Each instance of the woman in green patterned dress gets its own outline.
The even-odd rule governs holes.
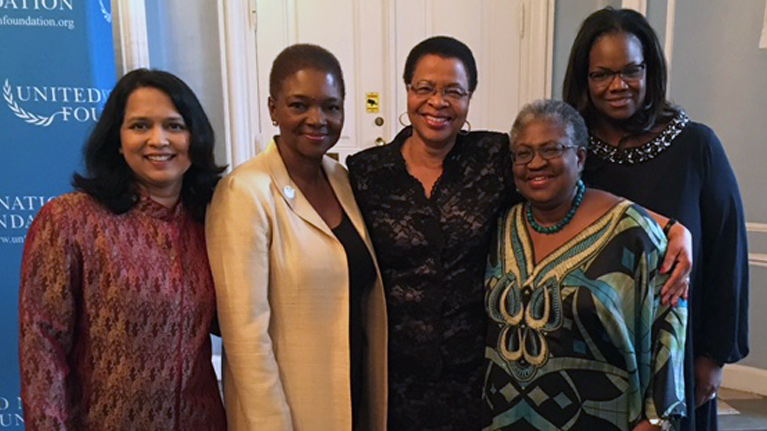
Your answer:
[[[561,101],[547,100],[524,106],[511,129],[512,168],[516,186],[527,202],[514,206],[500,217],[495,245],[491,247],[486,277],[486,307],[490,320],[486,349],[487,368],[483,393],[486,430],[638,430],[671,429],[684,412],[683,356],[687,307],[683,300],[675,307],[660,305],[660,290],[665,278],[658,272],[666,249],[666,238],[662,230],[639,205],[599,190],[585,188],[579,178],[585,162],[588,136],[584,121],[573,108]]]

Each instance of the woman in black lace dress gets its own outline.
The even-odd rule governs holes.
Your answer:
[[[743,211],[737,184],[721,143],[710,128],[690,120],[683,111],[666,100],[666,62],[656,35],[644,17],[632,10],[616,10],[608,8],[595,12],[584,21],[572,48],[563,89],[563,99],[581,112],[590,130],[590,147],[583,179],[588,184],[627,198],[645,207],[681,221],[693,234],[693,271],[691,275],[690,310],[691,322],[688,326],[686,381],[696,383],[687,387],[687,416],[681,428],[687,430],[716,430],[716,391],[721,381],[722,365],[740,360],[747,354],[748,269],[746,235]]]
[[[471,96],[477,85],[477,68],[472,52],[466,45],[452,38],[440,36],[427,39],[415,46],[408,55],[404,75],[407,92],[407,116],[412,126],[406,127],[387,145],[366,150],[347,159],[353,189],[374,243],[386,292],[389,331],[389,429],[393,431],[468,431],[481,429],[481,400],[487,320],[484,309],[483,276],[491,233],[500,210],[519,200],[511,178],[511,162],[507,135],[493,132],[469,132],[460,130],[465,125]],[[683,262],[673,279],[684,279],[686,266]],[[684,229],[678,228],[673,235],[685,236]],[[678,249],[683,239],[675,243]]]

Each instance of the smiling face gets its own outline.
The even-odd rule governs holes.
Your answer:
[[[126,162],[134,174],[137,182],[151,197],[176,198],[180,195],[184,175],[191,165],[189,156],[190,134],[183,118],[168,95],[159,89],[148,87],[141,87],[132,92],[127,100],[124,117],[120,130],[121,150]]]
[[[466,120],[471,95],[468,91],[468,76],[464,65],[458,58],[446,58],[429,54],[420,59],[417,64],[409,88],[407,100],[408,116],[413,126],[414,136],[430,146],[441,147],[452,144]],[[415,89],[432,87],[435,91],[427,95],[419,94]]]
[[[278,123],[280,131],[278,143],[283,158],[295,158],[319,160],[339,139],[344,119],[343,98],[340,86],[332,73],[311,69],[303,69],[283,79],[281,89],[275,98],[270,97],[268,102],[271,118]]]
[[[628,78],[624,76],[617,75],[603,82],[597,82],[589,77],[588,83],[590,99],[600,115],[612,120],[625,120],[634,115],[644,102],[646,94],[646,74],[643,69],[638,77]],[[632,70],[642,66],[644,62],[643,50],[641,42],[635,35],[623,32],[605,34],[599,37],[592,46],[589,57],[589,76],[603,72],[612,72]]]
[[[546,145],[559,144],[566,147],[572,145],[563,126],[554,121],[544,120],[533,120],[521,129],[512,147],[514,153],[522,148],[534,150],[535,154],[529,163],[518,163],[514,162],[512,167],[515,183],[521,195],[531,203],[534,207],[542,209],[555,209],[563,204],[569,206],[577,182],[586,157],[586,150],[582,147],[564,149],[563,155],[548,160],[544,159],[537,150]]]

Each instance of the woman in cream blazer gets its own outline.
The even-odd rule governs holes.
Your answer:
[[[350,291],[346,250],[302,189],[300,175],[289,170],[288,154],[318,155],[317,161],[338,202],[374,260],[372,245],[350,187],[346,169],[323,153],[339,138],[332,131],[343,124],[343,82],[339,70],[328,70],[325,64],[308,64],[312,71],[274,73],[281,55],[284,63],[299,54],[304,60],[319,52],[320,56],[333,55],[313,45],[294,45],[279,55],[273,67],[272,80],[281,79],[271,90],[270,106],[275,122],[282,118],[281,133],[265,151],[236,169],[219,183],[208,213],[206,232],[209,257],[216,287],[218,311],[224,346],[224,395],[230,430],[268,431],[386,431],[386,356],[387,348],[385,302],[380,274],[375,265],[375,281],[362,300],[362,326],[366,341],[358,414],[352,419],[350,348]],[[309,94],[305,96],[299,81],[307,76],[325,78],[331,83],[340,81],[341,103],[340,122],[333,118],[335,107],[325,108],[325,98],[333,96],[334,87],[319,89],[319,98],[314,97],[316,82],[310,80]],[[302,134],[310,126],[316,135],[334,137],[326,148],[313,148]],[[290,99],[283,104],[284,97],[293,97],[293,92],[304,98],[305,107],[296,108]],[[286,115],[280,114],[281,106],[293,110]]]

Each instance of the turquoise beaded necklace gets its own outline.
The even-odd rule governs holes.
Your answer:
[[[576,194],[570,209],[564,218],[554,225],[546,227],[539,225],[535,220],[533,216],[532,207],[529,201],[526,205],[526,215],[529,223],[536,232],[549,235],[561,231],[573,218],[577,209],[581,204],[585,191],[585,186],[582,180],[579,180],[576,186]]]

